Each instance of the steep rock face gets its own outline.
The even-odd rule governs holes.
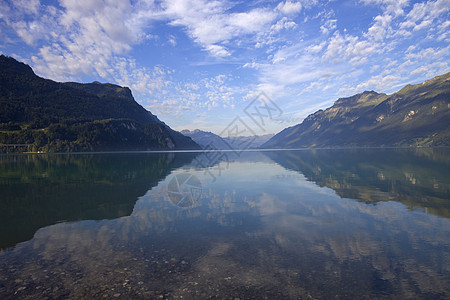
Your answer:
[[[200,149],[198,145],[189,138],[173,130],[144,108],[135,101],[129,88],[107,83],[103,84],[96,82],[85,84],[71,82],[65,83],[56,82],[36,76],[30,67],[13,59],[2,55],[0,59],[0,144],[27,144],[27,148],[20,151],[89,151],[122,150],[181,149]],[[117,123],[125,125],[118,127]]]
[[[416,85],[408,85],[393,95],[379,94],[372,91],[337,100],[332,107],[325,110],[320,110],[304,119],[301,124],[285,129],[276,135],[261,147],[266,148],[299,148],[304,147],[393,146],[417,146],[428,145],[433,146],[450,145],[450,72]]]

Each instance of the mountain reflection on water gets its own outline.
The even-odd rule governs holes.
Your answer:
[[[409,149],[331,149],[296,151],[283,151],[263,152],[269,157],[282,166],[288,169],[297,171],[304,175],[307,179],[321,186],[325,186],[334,190],[341,197],[354,199],[368,203],[376,203],[380,201],[394,201],[399,202],[411,208],[423,208],[429,213],[444,217],[450,218],[450,148],[413,148]]]
[[[156,153],[143,155],[135,154],[87,154],[47,155],[26,155],[0,156],[0,249],[14,245],[19,242],[31,239],[36,231],[42,227],[65,221],[113,219],[123,216],[130,215],[138,198],[144,194],[166,176],[172,170],[192,161],[196,154],[190,153],[175,157],[175,153]]]
[[[415,151],[407,150],[340,150],[248,152],[208,169],[200,168],[185,154],[179,153],[170,159],[166,156],[137,154],[132,159],[128,153],[105,158],[93,156],[81,164],[92,166],[90,179],[81,180],[86,167],[79,167],[80,172],[68,172],[66,183],[74,201],[89,193],[90,185],[100,185],[108,196],[93,194],[101,198],[100,204],[117,194],[117,207],[139,197],[130,215],[123,210],[112,220],[62,222],[39,229],[32,239],[0,252],[0,297],[59,298],[165,298],[234,298],[402,298],[448,298],[450,294],[450,221],[447,217],[449,204],[448,149],[430,149]],[[173,178],[192,178],[198,178],[200,192],[192,207],[175,206],[170,196]],[[15,180],[22,182],[40,180],[32,177],[19,179],[10,165],[1,175],[2,181]],[[119,165],[127,165],[113,183],[98,174],[112,174]],[[207,173],[218,168],[222,170],[214,182]],[[128,178],[132,178],[120,194],[118,186]],[[42,188],[49,197],[55,190]],[[102,163],[92,163],[90,159],[107,160]],[[80,181],[84,183],[72,189],[71,184]],[[72,220],[83,218],[74,213]],[[112,189],[104,187],[106,181]]]

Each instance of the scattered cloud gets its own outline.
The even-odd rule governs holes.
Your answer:
[[[174,48],[177,44],[175,36],[171,35],[170,36],[168,40],[169,44],[171,44]]]
[[[242,93],[242,88],[238,86],[234,86],[231,82],[233,79],[230,75],[220,74],[212,77],[207,77],[197,81],[185,83],[169,81],[162,81],[160,87],[154,90],[167,92],[164,98],[157,94],[152,95],[151,99],[154,97],[158,99],[163,99],[162,101],[152,100],[146,100],[147,107],[156,113],[173,116],[179,116],[186,111],[196,111],[205,110],[209,111],[221,107],[234,109],[239,98]],[[151,82],[151,76],[147,79]]]
[[[273,34],[280,31],[285,29],[287,30],[291,29],[295,29],[297,26],[297,24],[293,21],[290,19],[286,17],[281,18],[276,24],[272,25],[270,29],[270,33]]]
[[[430,27],[437,18],[441,15],[449,13],[449,4],[450,4],[448,0],[437,0],[428,2],[416,3],[411,10],[407,15],[405,19],[400,25],[400,29],[405,29],[404,33],[409,34],[408,30],[417,31],[425,29]],[[444,25],[450,21],[446,20],[443,25],[439,26],[436,30],[440,33],[444,33],[448,25]]]
[[[367,5],[374,5],[381,6],[385,13],[390,15],[399,16],[404,14],[404,10],[403,9],[409,4],[409,0],[362,0],[363,3]]]
[[[38,45],[38,52],[30,58],[37,72],[44,76],[59,80],[68,80],[80,78],[84,75],[96,73],[103,78],[110,79],[116,78],[119,70],[113,66],[117,59],[131,50],[133,46],[141,41],[144,35],[143,27],[135,27],[136,12],[129,1],[114,1],[110,0],[96,1],[61,0],[58,7],[50,5],[40,4],[38,0],[31,1],[15,1],[7,7],[11,12],[5,20],[16,32],[19,37],[27,44],[33,46]],[[29,18],[30,13],[35,17]]]
[[[26,14],[30,14],[34,15],[38,14],[39,10],[40,4],[39,0],[17,0],[13,2],[13,4],[16,8],[21,10]]]
[[[422,80],[449,71],[450,41],[449,0],[432,0],[413,3],[408,0],[361,0],[344,4],[367,13],[362,22],[350,29],[343,18],[353,16],[342,14],[344,5],[338,1],[262,1],[204,0],[60,0],[56,2],[33,0],[0,1],[0,49],[23,58],[30,63],[39,75],[62,81],[98,78],[130,87],[141,103],[162,115],[183,118],[186,114],[212,112],[218,115],[227,109],[239,109],[250,99],[262,91],[292,111],[287,119],[296,121],[304,114],[339,97],[369,89],[389,93],[405,83]]]
[[[337,20],[335,19],[329,19],[331,20],[327,20],[320,28],[320,30],[322,33],[327,35],[328,34],[332,31],[336,29],[337,25]]]
[[[214,56],[217,57],[224,57],[229,56],[232,54],[223,46],[212,44],[205,46],[205,50],[206,50]]]
[[[274,21],[277,16],[275,12],[269,9],[261,8],[256,8],[246,12],[238,12],[228,13],[229,5],[226,1],[189,0],[168,0],[164,5],[164,14],[171,20],[170,24],[174,26],[182,26],[190,37],[199,44],[212,55],[220,57],[229,56],[229,52],[222,43],[226,43],[233,39],[250,34],[254,34],[263,31]]]
[[[301,11],[302,7],[302,5],[300,2],[284,1],[286,2],[281,2],[277,5],[276,9],[277,9],[282,12],[282,13],[287,15],[296,14]]]

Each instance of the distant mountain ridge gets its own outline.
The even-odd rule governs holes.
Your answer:
[[[393,95],[380,94],[373,91],[367,91],[350,97],[338,99],[333,105],[325,110],[320,110],[308,116],[302,123],[283,130],[261,146],[261,148],[308,148],[331,147],[367,147],[400,146],[450,146],[450,72],[416,85],[408,85]]]
[[[191,131],[186,129],[180,131],[182,134],[191,138],[204,149],[207,147],[213,147],[217,149],[228,149],[227,145],[221,137],[211,132],[204,131],[197,129]]]
[[[197,129],[191,131],[189,130],[183,130],[180,132],[186,136],[190,137],[198,144],[203,148],[209,147],[214,149],[225,150],[238,150],[231,148],[240,146],[250,149],[254,149],[259,147],[273,136],[273,134],[269,134],[249,137],[244,136],[232,137],[221,137],[211,132],[208,132]]]
[[[38,77],[29,66],[12,58],[0,55],[0,144],[18,144],[29,145],[25,148],[2,148],[3,151],[33,151],[56,152],[89,151],[148,150],[157,149],[201,149],[198,145],[189,138],[173,130],[144,108],[135,101],[129,88],[107,83],[103,84],[96,82],[84,84],[72,82],[61,83]]]

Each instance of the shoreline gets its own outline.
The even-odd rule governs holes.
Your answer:
[[[215,152],[258,152],[281,151],[297,151],[320,150],[346,150],[381,149],[379,150],[388,149],[427,149],[446,148],[450,148],[450,146],[376,146],[366,147],[360,146],[362,147],[328,147],[306,148],[273,148],[251,149],[217,149],[211,150],[207,149],[165,150],[128,150],[106,151],[97,151],[75,152],[16,152],[0,153],[0,156],[5,155],[49,155],[54,154],[58,155],[71,154],[77,155],[82,154],[136,154],[169,153],[192,153]]]

